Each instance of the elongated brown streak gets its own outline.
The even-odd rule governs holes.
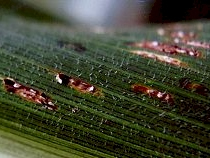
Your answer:
[[[58,73],[56,76],[56,81],[61,84],[67,86],[68,86],[82,93],[87,93],[97,96],[103,96],[103,94],[101,90],[95,86],[88,83],[84,81],[77,78],[71,77],[66,75],[62,73]]]
[[[142,56],[146,58],[154,59],[158,61],[166,63],[172,65],[180,67],[188,67],[188,64],[178,59],[166,56],[160,55],[153,53],[145,51],[141,51],[135,50],[137,51],[131,51],[131,53],[136,54]]]
[[[170,104],[168,105],[173,105],[174,103],[174,101],[172,95],[168,93],[159,91],[150,87],[148,87],[143,85],[137,84],[135,84],[131,86],[132,90],[137,93],[143,93],[153,98],[155,98],[161,101],[162,102]]]
[[[4,79],[3,80],[4,86],[6,90],[7,91],[15,94],[28,101],[43,105],[43,109],[44,108],[54,111],[58,109],[58,106],[57,106],[52,102],[50,97],[49,97],[44,93],[29,87],[23,85],[10,78],[6,78]]]
[[[157,32],[160,36],[165,36],[163,35],[167,36],[166,35],[170,38],[172,38],[175,43],[183,43],[191,46],[198,47],[206,49],[210,49],[210,43],[202,41],[196,40],[197,36],[194,32],[190,31],[191,32],[177,31],[167,31],[163,29],[158,29]]]
[[[197,93],[204,96],[210,96],[210,90],[205,86],[204,85],[193,82],[188,78],[181,78],[179,81],[180,87],[187,90]]]
[[[201,57],[202,55],[203,54],[199,51],[194,49],[188,48],[183,48],[176,45],[166,44],[168,43],[162,43],[155,41],[145,41],[143,42],[139,42],[127,43],[128,45],[136,47],[144,48],[157,51],[162,52],[169,54],[183,54],[194,57]]]
[[[202,48],[206,49],[210,49],[210,43],[198,41],[196,41],[190,40],[192,41],[188,41],[184,42],[188,45],[189,45]]]

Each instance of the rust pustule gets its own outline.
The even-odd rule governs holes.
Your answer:
[[[165,36],[165,37],[170,39],[170,40],[175,42],[176,43],[181,43],[195,47],[203,48],[206,49],[210,49],[210,44],[209,42],[201,41],[198,40],[198,36],[195,32],[191,31],[173,30],[169,30],[161,28],[157,30],[157,33],[161,36]]]
[[[148,58],[156,60],[162,62],[172,65],[180,67],[188,67],[188,64],[178,59],[163,55],[161,55],[145,51],[142,51],[138,50],[136,51],[131,51],[131,53],[139,55],[145,58]]]
[[[195,49],[190,48],[186,48],[175,45],[164,43],[163,43],[156,41],[144,41],[142,42],[137,42],[129,43],[128,45],[141,48],[144,48],[156,51],[163,52],[169,54],[181,54],[190,56],[195,57],[201,57],[202,55],[203,54],[199,51]]]
[[[181,78],[179,81],[180,87],[187,90],[197,93],[204,96],[208,96],[210,95],[210,91],[205,85],[194,82],[193,82],[188,78]]]
[[[44,93],[35,89],[31,88],[21,84],[10,78],[7,78],[3,79],[4,86],[6,90],[7,91],[15,94],[28,101],[33,102],[37,104],[41,104],[43,107],[44,108],[55,111],[56,110],[58,109],[58,106],[53,103],[50,97],[49,97]]]
[[[80,79],[74,77],[68,76],[62,73],[58,73],[56,76],[56,80],[57,82],[66,86],[68,86],[82,93],[87,93],[92,94],[96,96],[101,96],[103,95],[100,89],[93,85]]]
[[[190,40],[192,41],[187,41],[185,42],[186,44],[191,46],[198,47],[206,49],[210,49],[210,43],[198,41]]]
[[[142,85],[138,84],[135,84],[131,86],[132,90],[136,93],[142,93],[147,95],[153,98],[160,100],[162,102],[170,104],[168,105],[172,105],[174,104],[174,100],[171,94],[164,92],[162,92],[156,89]]]

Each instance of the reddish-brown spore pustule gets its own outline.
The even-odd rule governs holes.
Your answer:
[[[153,98],[160,100],[162,102],[170,104],[168,105],[172,105],[174,104],[174,100],[171,94],[164,92],[158,91],[160,90],[153,89],[153,88],[138,84],[135,84],[131,86],[132,90],[136,93],[143,93]]]
[[[162,62],[172,65],[180,67],[188,67],[188,64],[178,59],[163,55],[161,55],[154,53],[145,51],[135,50],[137,51],[133,50],[135,51],[131,51],[131,53],[139,55],[143,57],[152,59]]]
[[[181,78],[179,81],[180,87],[187,90],[197,93],[201,95],[206,96],[210,95],[210,90],[205,86],[201,84],[194,82],[193,82],[188,78]]]
[[[57,82],[66,86],[68,86],[82,93],[87,93],[92,94],[96,96],[103,96],[103,94],[100,89],[93,85],[80,79],[73,77],[68,76],[62,73],[58,73],[56,76],[56,78]]]
[[[201,57],[202,53],[199,51],[195,49],[188,48],[184,48],[179,46],[166,43],[162,43],[157,41],[145,41],[141,42],[135,42],[131,43],[133,42],[126,44],[128,45],[141,48],[144,48],[156,51],[163,52],[169,54],[174,54],[176,55],[181,54],[190,56],[195,57]]]
[[[14,80],[9,78],[6,78],[2,81],[4,81],[4,86],[6,90],[7,91],[15,94],[28,101],[43,105],[44,108],[55,111],[56,110],[58,109],[57,105],[56,105],[52,102],[51,98],[46,95],[46,94],[42,92],[26,86],[19,83]]]

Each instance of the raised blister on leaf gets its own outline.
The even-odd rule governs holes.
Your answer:
[[[90,83],[84,81],[80,79],[74,77],[68,76],[62,73],[58,73],[56,76],[56,80],[57,82],[66,86],[68,86],[82,93],[87,93],[97,96],[103,96],[103,94],[101,90],[95,86],[90,84]]]
[[[174,100],[171,94],[164,92],[162,92],[153,88],[138,84],[135,84],[131,86],[132,90],[137,93],[143,93],[153,98],[155,98],[161,101],[162,102],[168,103],[168,104],[172,105],[174,104]]]
[[[3,80],[4,86],[6,90],[7,91],[15,94],[28,101],[33,102],[37,104],[41,104],[44,108],[55,111],[56,110],[59,108],[52,102],[51,98],[46,95],[46,94],[42,92],[29,87],[23,85],[10,78],[6,78],[4,79]]]
[[[169,54],[174,54],[179,55],[177,54],[182,54],[194,57],[201,57],[202,55],[203,54],[199,51],[195,49],[189,48],[179,47],[179,46],[166,43],[162,43],[157,41],[142,41],[144,42],[139,42],[127,43],[128,45],[136,47],[144,48],[156,51],[163,52]]]
[[[191,31],[184,31],[180,30],[176,31],[172,30],[168,30],[161,28],[157,30],[157,32],[160,36],[164,36],[170,39],[170,40],[175,42],[176,43],[181,43],[192,46],[197,47],[203,48],[206,49],[210,49],[210,43],[208,42],[203,41],[199,41],[197,38],[198,36],[195,32]]]
[[[196,41],[190,40],[192,41],[188,41],[184,42],[188,45],[189,45],[202,48],[206,49],[210,49],[210,43],[198,41]]]
[[[201,84],[194,82],[193,82],[188,78],[181,78],[179,81],[180,87],[184,89],[189,90],[196,93],[206,96],[210,95],[210,90],[205,86]]]
[[[131,53],[136,54],[142,56],[146,58],[154,59],[158,61],[166,63],[172,65],[180,67],[188,67],[188,64],[178,59],[167,56],[159,55],[151,52],[136,50],[132,51],[130,51]]]

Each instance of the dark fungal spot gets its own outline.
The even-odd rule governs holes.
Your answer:
[[[68,85],[71,78],[68,76],[64,74],[60,73],[56,75],[56,78],[57,82],[66,86]]]
[[[61,41],[57,41],[58,46],[61,48],[73,49],[73,50],[81,53],[82,52],[86,51],[87,50],[85,46],[84,47],[81,43],[75,42]]]
[[[12,80],[7,78],[5,79],[4,80],[4,84],[8,86],[12,86],[16,83]]]
[[[46,94],[45,93],[41,93],[41,96],[46,99],[47,98],[48,98]]]
[[[15,93],[16,90],[15,85],[15,81],[14,80],[9,78],[5,78],[3,81],[4,83],[4,85],[7,91],[10,92]]]
[[[181,88],[185,88],[187,85],[191,83],[189,78],[182,78],[179,80],[180,86]]]
[[[210,95],[210,91],[207,87],[203,85],[192,81],[188,78],[182,78],[179,80],[179,84],[181,88],[197,93],[204,96],[208,96]]]

